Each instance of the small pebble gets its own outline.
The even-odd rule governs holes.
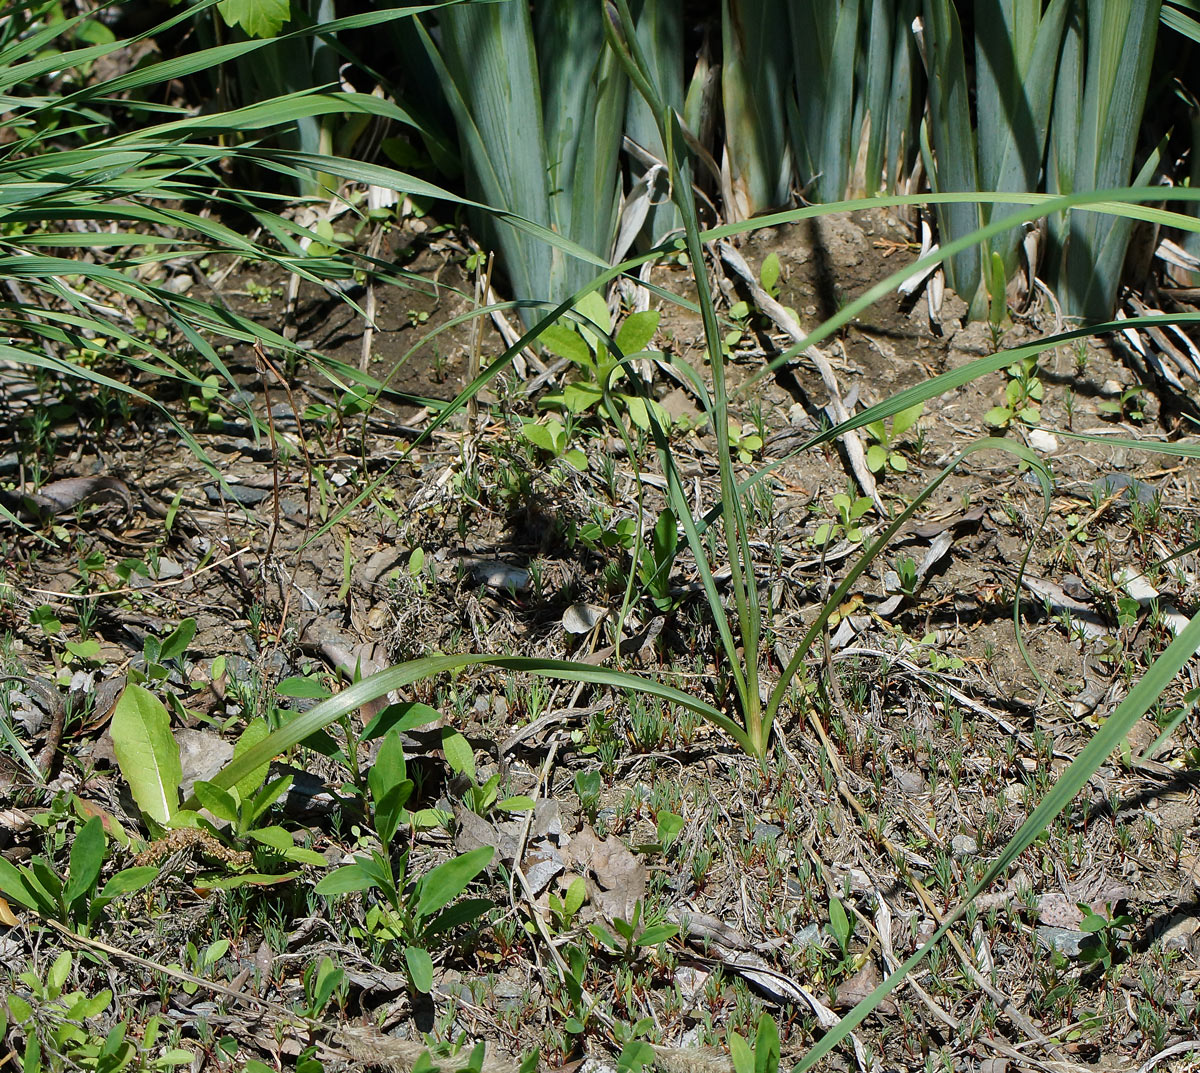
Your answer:
[[[1036,451],[1045,454],[1052,454],[1058,450],[1059,444],[1057,439],[1052,433],[1039,429],[1032,429],[1028,435],[1029,445]]]
[[[977,841],[969,835],[965,834],[958,834],[953,837],[951,841],[951,849],[954,856],[959,859],[976,855],[979,850]]]

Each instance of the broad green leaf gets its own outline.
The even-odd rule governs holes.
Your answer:
[[[897,437],[901,435],[914,425],[921,415],[925,404],[921,402],[900,411],[894,416],[892,426],[892,436]]]
[[[683,816],[664,810],[658,813],[656,831],[659,841],[665,845],[674,841],[682,831],[685,825]]]
[[[602,925],[598,924],[592,924],[588,926],[590,931],[594,938],[603,945],[615,952],[620,952],[622,948],[620,941]]]
[[[102,823],[98,816],[94,816],[85,823],[76,836],[70,852],[69,877],[63,895],[64,902],[70,906],[93,890],[103,863],[105,852],[105,840]]]
[[[324,957],[319,965],[312,997],[312,1005],[315,1010],[322,1010],[344,977],[344,970],[335,967],[330,958]]]
[[[432,990],[433,976],[433,966],[430,954],[422,948],[413,946],[405,946],[404,955],[409,977],[413,987],[421,994],[427,994]]]
[[[459,900],[435,916],[421,931],[426,942],[434,936],[459,925],[476,922],[495,906],[490,899],[470,898]]]
[[[196,620],[190,617],[181,621],[177,627],[161,641],[158,658],[160,662],[181,658],[185,655],[187,648],[194,636],[196,629]]]
[[[204,780],[197,780],[192,790],[202,806],[219,819],[232,823],[236,823],[238,816],[237,803],[229,792],[218,787]]]
[[[592,352],[582,335],[571,327],[561,324],[551,324],[539,335],[539,341],[544,348],[559,357],[564,358],[583,368],[590,368],[593,364]]]
[[[30,909],[52,912],[54,907],[52,902],[38,897],[36,889],[27,883],[24,872],[9,862],[4,856],[0,855],[0,893],[8,899],[19,903]]]
[[[582,414],[596,406],[603,398],[603,391],[594,381],[574,381],[564,386],[562,394],[564,404],[569,412],[573,414]]]
[[[441,728],[442,750],[447,763],[455,773],[468,776],[474,782],[476,778],[476,768],[473,749],[463,734],[451,727]]]
[[[770,1014],[763,1012],[760,1017],[755,1044],[755,1073],[777,1073],[780,1060],[780,1044],[777,1027],[774,1019]]]
[[[382,801],[387,794],[406,780],[406,764],[401,733],[398,729],[394,728],[385,735],[375,759],[368,772],[368,782],[373,801],[377,802]]]
[[[463,892],[469,884],[491,862],[495,847],[483,846],[442,863],[423,876],[418,884],[419,893],[415,913],[417,919],[427,919]]]
[[[290,789],[293,779],[292,774],[286,774],[265,784],[254,796],[249,804],[243,807],[243,824],[253,824],[284,794]]]
[[[364,729],[362,733],[362,740],[367,741],[384,735],[394,727],[401,733],[436,721],[441,718],[441,713],[429,705],[418,702],[406,702],[408,703],[390,704],[377,714]]]
[[[178,747],[171,734],[169,715],[160,700],[141,686],[129,683],[122,693],[114,709],[111,726],[114,753],[136,803],[145,814],[160,824],[166,824],[178,808],[178,793],[182,772]]]
[[[121,871],[112,876],[105,884],[100,895],[101,899],[110,900],[121,895],[137,891],[142,889],[155,879],[159,872],[159,868],[152,866],[135,866]]]
[[[639,946],[654,946],[676,936],[679,931],[678,926],[671,924],[658,924],[645,928],[637,940]]]
[[[32,1007],[26,1000],[15,994],[10,994],[6,1000],[14,1022],[20,1024],[30,1019],[33,1013]],[[26,1064],[25,1069],[31,1068]]]
[[[291,698],[318,699],[325,699],[331,695],[330,690],[316,678],[305,675],[288,677],[280,681],[276,686],[276,692],[279,696]]]
[[[262,828],[257,828],[248,832],[246,836],[257,842],[281,853],[289,851],[296,848],[292,835],[282,827],[276,826],[269,826]]]
[[[324,877],[314,886],[314,892],[324,896],[330,896],[366,890],[375,885],[372,877],[368,875],[360,863],[340,867]]]
[[[655,1061],[655,1052],[649,1044],[641,1040],[631,1040],[623,1046],[617,1060],[617,1073],[638,1073]]]
[[[764,289],[773,295],[781,273],[781,263],[778,254],[773,251],[763,260],[760,270],[760,280]]]
[[[544,423],[533,421],[527,421],[523,423],[521,432],[525,439],[546,452],[557,455],[561,450],[563,431],[562,423],[550,418]]]
[[[727,1035],[727,1042],[735,1073],[756,1073],[754,1054],[747,1040],[734,1030],[730,1029]]]
[[[626,317],[616,335],[615,340],[621,354],[627,357],[647,349],[657,329],[660,318],[658,311],[649,310],[630,314]]]
[[[580,328],[597,353],[608,348],[606,343],[596,335],[596,330],[589,325],[594,325],[607,336],[612,333],[612,324],[607,302],[599,291],[591,290],[575,303],[576,310],[585,321],[580,324]]]
[[[268,736],[269,729],[264,718],[257,717],[249,722],[235,743],[233,754],[235,760]],[[250,800],[261,787],[269,772],[269,761],[250,771],[234,785],[239,801],[245,802]]]
[[[268,874],[258,873],[242,873],[215,877],[205,876],[202,884],[198,882],[197,887],[204,890],[232,890],[248,886],[263,887],[283,885],[289,883],[299,877],[301,873],[294,871]]]
[[[240,25],[247,35],[253,38],[268,38],[276,36],[291,16],[291,6],[289,0],[220,0],[218,7],[223,20],[231,27]]]
[[[515,812],[519,812],[530,811],[536,807],[536,801],[527,795],[514,795],[504,799],[499,802],[498,807],[506,811]]]
[[[412,779],[406,779],[390,788],[380,797],[372,794],[374,820],[376,832],[384,845],[389,847],[400,825],[404,821],[407,814],[405,806],[414,788]]]

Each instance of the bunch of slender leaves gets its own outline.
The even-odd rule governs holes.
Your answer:
[[[0,894],[17,904],[64,925],[80,934],[86,935],[94,928],[112,902],[123,895],[143,889],[158,875],[158,867],[136,866],[117,871],[100,888],[99,879],[107,851],[107,843],[101,819],[93,815],[77,832],[72,843],[67,874],[63,876],[56,871],[51,861],[35,856],[28,865],[16,865],[0,856]]]
[[[385,736],[368,775],[374,828],[380,845],[325,876],[315,887],[316,893],[328,896],[373,890],[385,900],[368,911],[367,924],[375,936],[402,944],[410,985],[421,994],[432,989],[433,967],[430,945],[437,936],[458,925],[474,921],[493,906],[487,899],[456,900],[492,859],[494,848],[485,846],[451,858],[410,882],[410,848],[393,851],[393,843],[402,824],[411,822],[406,806],[413,789],[413,781],[408,777],[400,731],[395,728]]]

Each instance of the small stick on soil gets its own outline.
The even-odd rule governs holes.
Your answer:
[[[362,336],[359,369],[364,373],[369,370],[373,338],[376,326],[377,294],[374,272],[367,272],[367,293],[364,311],[366,315],[364,331]],[[383,236],[383,226],[378,225],[370,240],[367,253],[368,259],[373,262],[378,258]]]
[[[764,289],[742,255],[730,243],[720,242],[718,246],[722,258],[749,287],[759,308],[770,317],[783,332],[796,343],[802,342],[806,335],[787,310]],[[854,477],[863,493],[872,500],[883,518],[890,514],[878,493],[874,478],[868,466],[861,438],[857,430],[851,430],[838,437],[844,448]],[[826,355],[815,346],[808,346],[803,353],[815,366],[830,396],[830,403],[836,423],[848,421],[851,416],[842,399],[835,374]]]

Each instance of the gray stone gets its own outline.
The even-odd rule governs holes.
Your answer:
[[[953,855],[957,858],[963,858],[976,855],[979,851],[979,847],[977,842],[972,836],[960,833],[952,838],[951,843],[951,848]]]
[[[1089,937],[1088,933],[1067,929],[1038,925],[1035,930],[1038,940],[1048,949],[1057,951],[1067,957],[1076,958],[1080,956],[1083,944]]]

